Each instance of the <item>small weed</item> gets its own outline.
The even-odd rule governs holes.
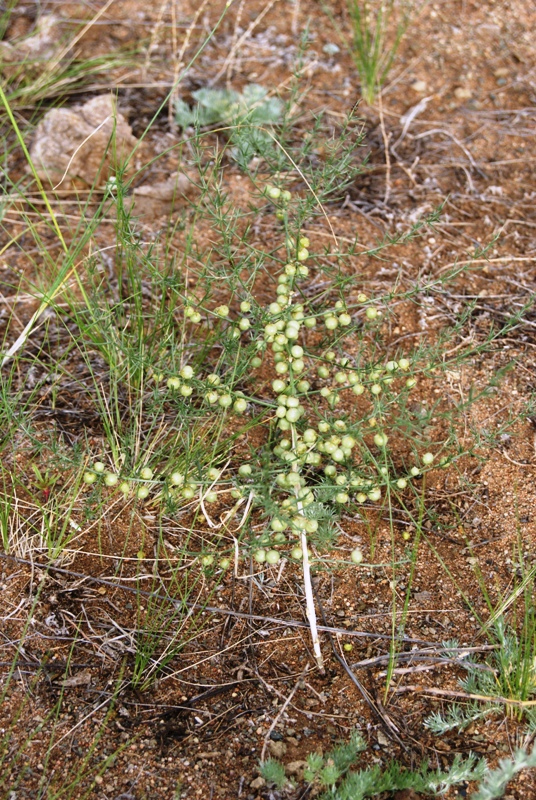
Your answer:
[[[525,609],[521,623],[521,631],[517,631],[515,625],[507,622],[504,616],[493,615],[489,630],[495,647],[483,664],[469,658],[464,661],[464,667],[467,671],[467,677],[460,682],[462,689],[474,698],[463,704],[457,703],[450,705],[445,713],[436,712],[427,719],[426,724],[434,733],[443,734],[451,730],[462,731],[475,721],[490,715],[504,714],[520,721],[525,719],[532,730],[536,723],[532,703],[536,690],[536,615],[530,594],[533,590],[533,580],[525,596]]]
[[[432,770],[425,761],[417,770],[406,770],[394,761],[384,767],[377,765],[355,772],[350,769],[357,759],[360,753],[367,749],[366,741],[358,734],[354,733],[348,742],[340,744],[325,755],[314,753],[308,755],[303,777],[309,788],[323,800],[361,800],[367,797],[372,797],[388,792],[395,792],[411,789],[417,792],[437,795],[462,782],[482,779],[487,768],[485,760],[471,755],[464,759],[458,754],[448,770]],[[281,790],[286,782],[284,767],[272,758],[260,765],[261,774],[267,782],[275,784]]]
[[[424,3],[411,0],[346,0],[351,23],[351,37],[348,45],[361,80],[361,95],[367,104],[372,105],[383,86],[391,69],[401,42],[412,22],[421,10]],[[327,13],[345,42],[346,37],[328,6],[323,2],[323,8]]]
[[[268,96],[268,91],[263,87],[256,84],[251,84],[246,86],[241,93],[231,89],[200,89],[192,94],[196,104],[192,109],[180,98],[176,104],[176,121],[183,128],[194,125],[200,127],[212,126],[216,124],[226,123],[230,126],[229,137],[232,145],[231,155],[241,168],[246,169],[254,156],[267,157],[269,150],[275,150],[270,128],[281,119],[283,105],[279,99]]]

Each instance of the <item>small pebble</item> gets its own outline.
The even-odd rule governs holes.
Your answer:
[[[472,97],[472,93],[471,90],[465,87],[457,87],[454,91],[455,97],[460,100],[468,99]]]
[[[425,81],[422,80],[418,80],[411,84],[411,89],[417,93],[423,93],[426,91],[427,85]]]

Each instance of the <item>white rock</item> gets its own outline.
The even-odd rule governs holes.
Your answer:
[[[427,90],[427,85],[425,81],[421,80],[418,80],[411,84],[411,89],[416,92],[419,93],[423,93]]]
[[[30,152],[31,157],[39,177],[55,186],[60,183],[62,188],[67,188],[70,182],[89,186],[102,185],[110,177],[132,152],[138,142],[126,120],[116,107],[112,95],[106,94],[94,98],[81,106],[70,108],[54,109],[48,112],[37,126]]]
[[[463,87],[457,87],[454,91],[455,97],[460,100],[468,99],[472,97],[472,92],[469,88]]]

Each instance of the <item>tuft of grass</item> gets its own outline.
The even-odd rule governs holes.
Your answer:
[[[401,42],[409,28],[424,6],[426,1],[414,0],[347,0],[347,6],[351,24],[350,40],[348,40],[327,4],[323,2],[323,7],[343,40],[347,44],[360,77],[362,98],[368,105],[372,105],[381,91],[395,60]]]
[[[135,52],[110,53],[84,59],[77,58],[76,45],[93,26],[100,16],[101,12],[92,19],[70,31],[68,36],[56,33],[62,23],[51,15],[41,15],[37,22],[36,29],[27,36],[7,43],[0,43],[3,69],[0,87],[10,109],[17,112],[35,110],[46,102],[61,99],[80,91],[92,82],[92,89],[99,89],[98,79],[107,77],[112,69],[133,65]],[[0,30],[7,30],[10,15],[15,5],[7,5],[0,21]],[[48,44],[39,45],[38,39],[44,33]],[[34,42],[34,46],[26,46],[26,41]],[[103,80],[102,89],[110,84]]]

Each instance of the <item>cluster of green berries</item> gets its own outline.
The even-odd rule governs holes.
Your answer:
[[[282,553],[297,561],[309,555],[308,539],[320,529],[311,507],[316,501],[315,482],[331,487],[329,496],[336,507],[341,507],[353,501],[360,504],[380,501],[386,483],[404,491],[410,480],[433,466],[435,454],[426,452],[406,476],[391,478],[382,458],[365,456],[362,449],[366,438],[370,437],[368,449],[378,448],[381,456],[388,446],[388,435],[381,429],[384,425],[380,397],[394,381],[403,381],[406,389],[411,390],[416,384],[410,359],[404,357],[373,367],[359,368],[329,349],[320,357],[306,351],[303,335],[322,324],[327,334],[352,327],[352,317],[342,299],[330,309],[317,315],[304,305],[298,293],[298,283],[308,277],[309,239],[299,234],[294,241],[287,240],[288,260],[277,279],[276,298],[267,306],[262,333],[256,340],[257,353],[250,362],[255,369],[263,364],[265,351],[270,351],[275,375],[272,382],[274,417],[280,437],[271,452],[275,459],[270,502],[272,509],[264,532],[252,542],[253,559],[260,565],[277,565]],[[249,496],[252,509],[263,502],[257,494],[257,477],[254,462],[240,464],[233,479],[222,480],[220,469],[210,467],[200,480],[178,471],[156,478],[149,466],[142,468],[134,479],[124,480],[97,461],[83,476],[88,485],[97,481],[143,500],[154,490],[188,502],[198,497],[200,503],[213,503],[225,496],[241,500]],[[215,372],[200,378],[188,363],[166,380],[167,390],[184,398],[201,397],[208,405],[242,414],[248,410],[248,400],[243,393],[232,388]],[[332,410],[346,390],[357,396],[369,393],[374,415],[361,417],[358,430],[341,418],[308,420],[310,398],[314,395],[323,398]],[[197,308],[187,300],[184,313],[188,321],[197,325],[205,317],[225,321],[233,339],[252,332],[251,301],[242,300],[239,318],[232,320],[229,305],[222,304],[211,310]],[[286,217],[291,193],[269,185],[264,192],[275,204],[279,218]],[[357,298],[367,320],[373,322],[382,315],[366,294],[360,293]],[[211,567],[216,561],[212,552],[200,555],[202,566]],[[362,562],[362,551],[356,547],[349,556],[356,565]],[[220,568],[227,569],[231,561],[225,557],[219,561]],[[157,375],[154,380],[163,381],[165,376]]]
[[[170,497],[175,498],[180,497],[188,502],[201,493],[204,503],[215,503],[219,498],[217,484],[221,477],[221,470],[212,467],[207,470],[204,480],[197,480],[177,470],[166,476],[158,477],[150,467],[143,467],[135,478],[121,480],[118,474],[107,469],[104,463],[96,460],[91,469],[84,472],[83,479],[87,485],[92,485],[101,480],[106,487],[116,488],[126,496],[133,494],[139,499],[144,500],[148,498],[152,490],[156,489],[160,490],[164,489]]]
[[[91,469],[86,471],[83,476],[84,482],[88,485],[93,485],[99,480],[103,482],[105,486],[112,488],[117,488],[120,492],[126,496],[130,495],[133,490],[132,482],[127,480],[120,480],[120,477],[114,472],[107,470],[105,464],[100,461],[96,461],[93,465]],[[149,496],[154,477],[153,471],[149,467],[145,467],[140,470],[139,476],[136,480],[136,487],[135,491],[136,495],[139,499],[145,499]]]

